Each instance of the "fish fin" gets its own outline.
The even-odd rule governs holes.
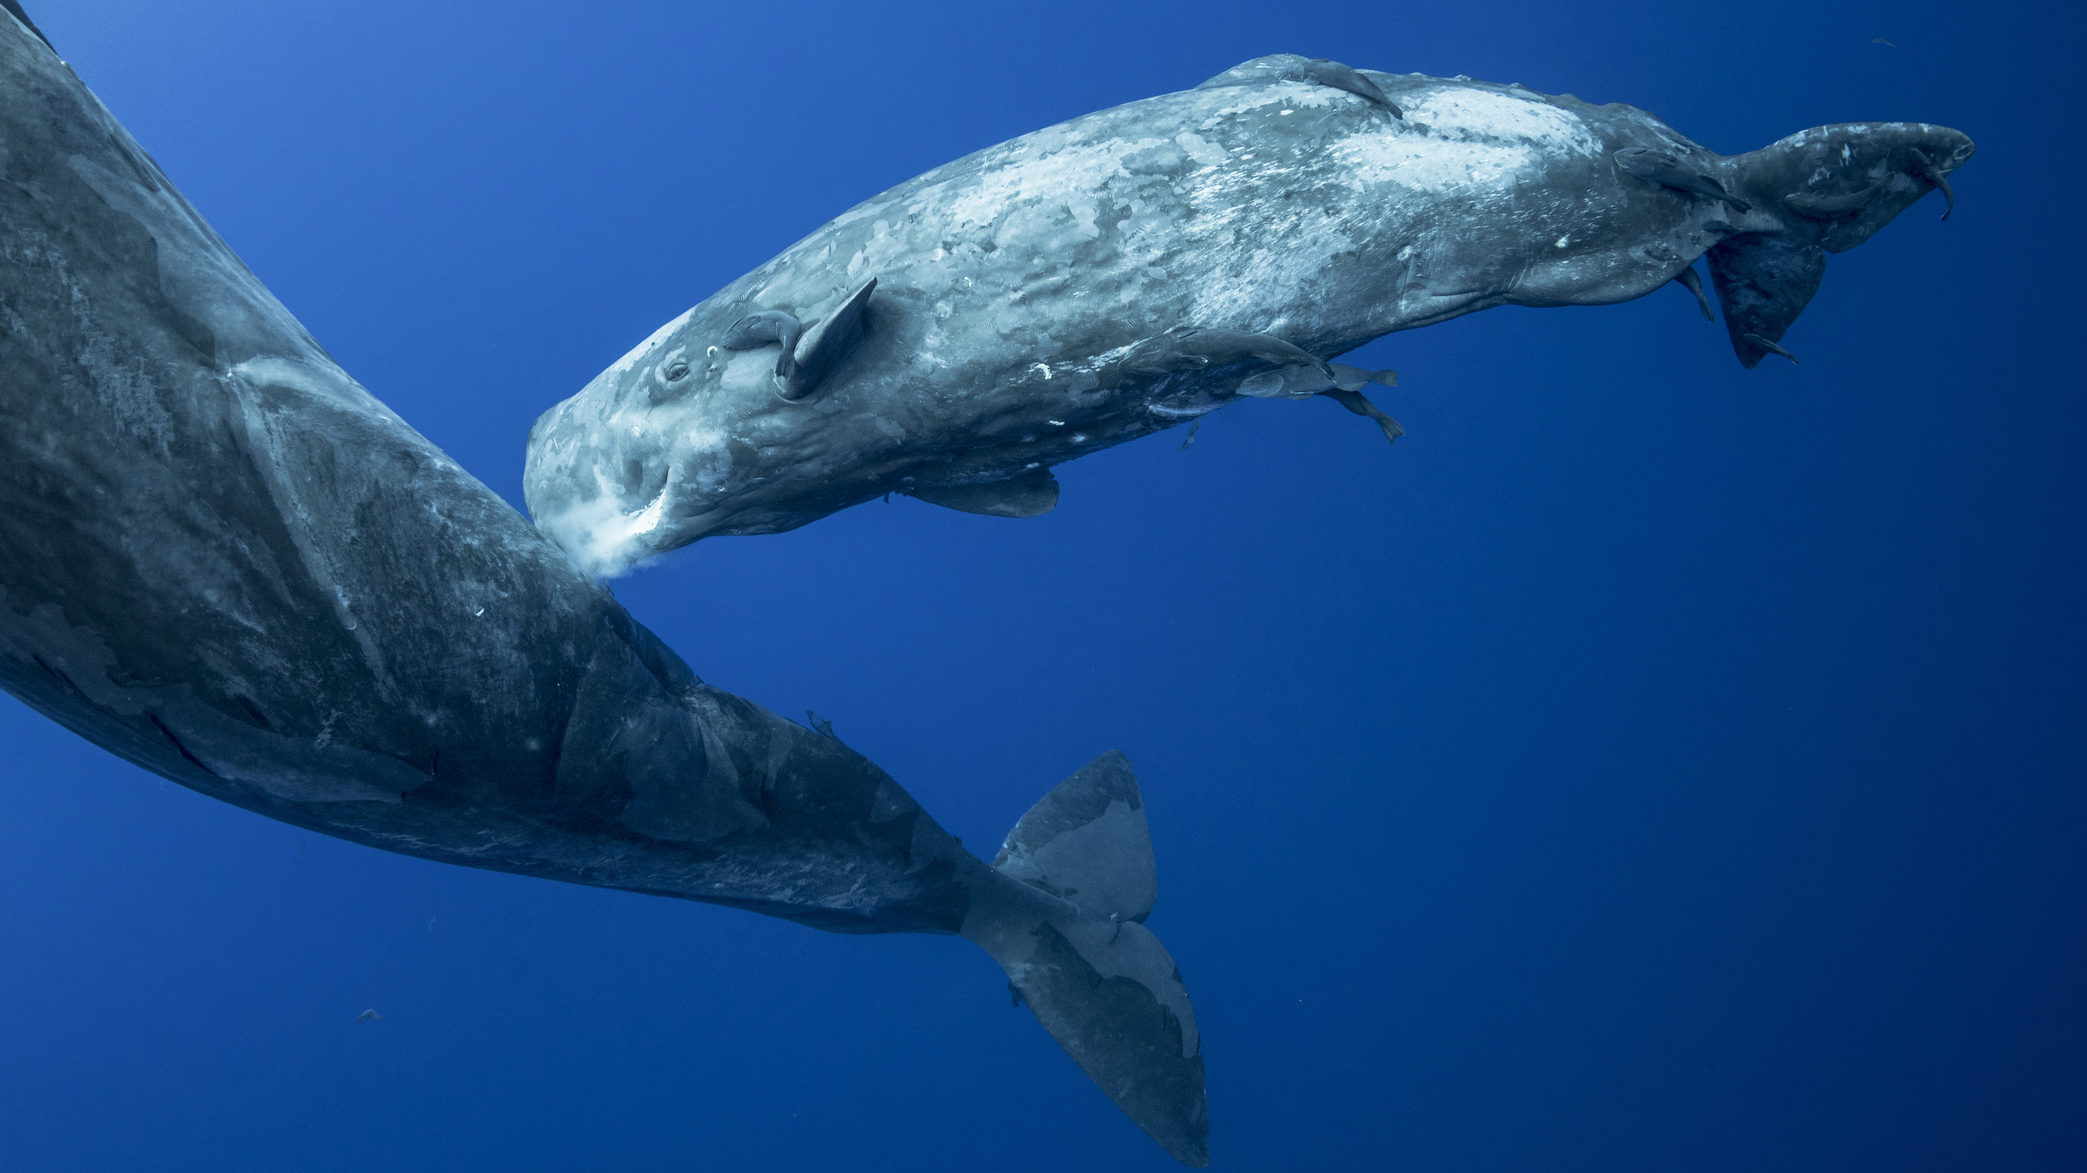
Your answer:
[[[1843,218],[1858,213],[1872,201],[1884,185],[1880,179],[1856,191],[1831,193],[1806,190],[1786,194],[1783,198],[1784,205],[1795,213],[1808,219],[1825,221]]]
[[[1304,367],[1323,377],[1328,384],[1334,381],[1332,368],[1325,361],[1280,338],[1262,333],[1217,329],[1175,328],[1138,343],[1122,361],[1123,369],[1136,374],[1161,374],[1258,363],[1265,369],[1285,370]]]
[[[1396,118],[1403,118],[1403,112],[1389,99],[1375,82],[1350,66],[1324,58],[1312,59],[1296,54],[1283,53],[1269,55],[1247,61],[1201,83],[1195,89],[1207,89],[1291,81],[1322,85],[1356,95],[1385,110]]]
[[[1329,364],[1334,376],[1334,384],[1336,388],[1347,391],[1359,391],[1368,384],[1374,383],[1387,387],[1398,387],[1396,370],[1368,370],[1337,362]]]
[[[978,483],[942,486],[916,486],[903,490],[906,494],[924,502],[963,512],[992,516],[1021,518],[1039,516],[1055,508],[1061,488],[1050,468],[1037,468],[1009,478]]]
[[[1097,759],[1052,790],[1016,824],[992,866],[1001,876],[1051,895],[1056,913],[1038,911],[1040,904],[1008,900],[998,913],[967,920],[965,934],[995,956],[1016,991],[1055,1040],[1137,1125],[1181,1162],[1198,1168],[1208,1164],[1208,1116],[1199,1033],[1179,969],[1157,938],[1141,923],[1157,897],[1156,870],[1140,794],[1128,760],[1113,751]]]
[[[1697,159],[1681,157],[1673,152],[1651,148],[1629,147],[1612,152],[1611,159],[1620,169],[1638,178],[1687,194],[1720,201],[1741,213],[1751,211],[1751,203],[1735,195]]]
[[[1745,367],[1752,370],[1765,355],[1776,351],[1766,344],[1778,343],[1819,288],[1825,272],[1825,253],[1819,245],[1781,235],[1747,234],[1721,242],[1706,254],[1715,287],[1724,310],[1728,333],[1737,356]]]
[[[778,345],[780,349],[774,372],[777,379],[784,380],[790,377],[795,367],[795,350],[805,330],[798,318],[786,311],[770,309],[747,314],[733,321],[720,337],[718,345],[725,350],[740,351],[754,349],[769,345]]]
[[[1353,413],[1376,421],[1389,442],[1393,443],[1406,432],[1398,421],[1377,407],[1360,390],[1338,386],[1321,393]]]
[[[804,332],[796,344],[794,369],[782,379],[781,393],[784,399],[799,400],[811,395],[860,343],[864,326],[866,304],[878,281],[873,276],[851,293],[838,308]]]

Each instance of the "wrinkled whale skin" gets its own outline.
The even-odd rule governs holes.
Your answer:
[[[1909,170],[1916,145],[1953,168],[1971,153],[1969,139],[1947,128],[1893,122],[1817,128],[1746,156],[1716,156],[1641,109],[1471,81],[1357,70],[1350,88],[1312,81],[1304,59],[1283,55],[1247,63],[1203,85],[1087,115],[963,157],[860,204],[668,324],[535,424],[524,488],[536,522],[594,571],[608,573],[708,535],[780,532],[884,493],[995,485],[1202,415],[1239,396],[1323,394],[1324,379],[1297,392],[1267,386],[1268,363],[1169,354],[1169,340],[1215,331],[1256,334],[1325,360],[1377,337],[1497,305],[1590,305],[1626,301],[1662,287],[1723,241],[1792,232],[1833,252],[1852,245],[1936,185]],[[808,324],[826,314],[871,278],[860,343],[814,393],[792,400],[776,392],[777,348],[732,349],[718,344],[743,316],[779,311]],[[1785,208],[1783,195],[1813,192],[1812,207],[1875,186],[1854,217],[1826,223]],[[1747,327],[1773,339],[1787,322]],[[1743,360],[1760,357],[1734,332]]]
[[[957,861],[970,858],[883,773],[845,747],[704,683],[517,513],[347,376],[229,251],[145,154],[45,48],[0,15],[8,98],[0,104],[0,215],[5,215],[5,343],[0,362],[0,682],[35,708],[137,763],[215,797],[305,827],[408,854],[540,876],[729,903],[832,928],[958,930],[968,904]]]

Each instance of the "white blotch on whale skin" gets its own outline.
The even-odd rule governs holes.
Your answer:
[[[1004,163],[987,163],[988,171],[974,173],[916,197],[916,202],[930,204],[946,200],[940,217],[953,229],[994,224],[1015,210],[1043,202],[1063,209],[1069,195],[1094,191],[1123,170],[1118,152],[1127,154],[1160,143],[1159,139],[1121,144],[1116,143],[1071,145],[1047,154],[1036,154],[1034,145],[1025,147]]]
[[[1591,157],[1602,153],[1601,144],[1580,119],[1564,109],[1541,100],[1519,98],[1486,90],[1457,87],[1432,91],[1418,103],[1406,106],[1407,119],[1427,124],[1432,133],[1470,140],[1513,141],[1530,144],[1549,154],[1577,154]]]
[[[1228,162],[1230,157],[1224,149],[1191,132],[1182,132],[1175,137],[1174,142],[1193,159],[1199,163],[1210,167],[1221,166]]]
[[[586,573],[599,577],[612,577],[630,570],[644,554],[642,539],[658,527],[676,480],[671,472],[665,485],[650,503],[636,512],[626,512],[619,508],[614,491],[604,474],[595,473],[599,494],[537,519],[540,530],[553,538]]]
[[[1553,161],[1572,155],[1598,156],[1601,143],[1574,115],[1548,103],[1480,90],[1456,88],[1435,90],[1404,108],[1408,122],[1427,127],[1428,134],[1356,134],[1331,146],[1360,182],[1386,182],[1423,191],[1491,183],[1542,160]]]

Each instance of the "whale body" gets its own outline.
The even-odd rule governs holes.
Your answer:
[[[536,523],[594,573],[609,573],[709,535],[775,533],[892,491],[974,512],[1027,517],[1056,503],[1054,465],[1200,416],[1240,397],[1330,397],[1400,434],[1362,389],[1393,377],[1328,361],[1374,338],[1498,305],[1554,306],[1620,303],[1679,279],[1702,297],[1693,262],[1706,255],[1736,353],[1749,367],[1772,352],[1818,286],[1826,254],[1855,246],[1945,179],[1974,149],[1963,133],[1922,123],[1861,123],[1812,128],[1745,155],[1720,157],[1643,110],[1467,80],[1374,72],[1285,54],[1248,61],[1198,87],[1096,112],[971,154],[864,202],[674,319],[534,425],[524,489]]]
[[[991,863],[969,853],[882,770],[838,741],[705,683],[521,516],[347,375],[240,262],[9,2],[0,38],[0,416],[0,686],[78,734],[149,770],[238,807],[354,842],[439,861],[740,907],[834,931],[959,933],[987,950],[1040,1021],[1134,1122],[1185,1163],[1208,1162],[1201,1040],[1179,971],[1144,922],[1157,892],[1142,800],[1126,760],[1106,754],[1053,789],[1017,825]]]

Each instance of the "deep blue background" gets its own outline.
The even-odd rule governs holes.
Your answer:
[[[710,680],[792,715],[813,706],[967,841],[986,848],[1054,781],[1113,746],[1140,767],[1165,890],[1151,923],[1183,966],[1202,1022],[1218,1166],[1255,1169],[2079,1169],[2087,1165],[2087,495],[2081,450],[2079,37],[2059,4],[1124,3],[759,5],[47,0],[29,7],[64,55],[263,279],[366,386],[515,501],[528,423],[670,317],[859,199],[979,146],[1283,50],[1635,103],[1726,153],[1832,120],[1923,119],[1959,126],[1980,141],[1949,224],[1933,196],[1832,270],[1787,343],[1804,361],[1744,371],[1678,288],[1618,308],[1492,312],[1373,344],[1363,360],[1401,369],[1399,445],[1329,404],[1247,403],[1211,417],[1188,452],[1173,432],[1066,466],[1059,510],[1026,523],[962,516],[908,501],[862,507],[785,536],[712,541],[616,584],[619,596]],[[217,804],[139,772],[0,697],[0,1166],[9,1169],[1169,1169],[1007,996],[992,964],[960,940],[833,937],[738,912],[445,867],[342,844]]]

